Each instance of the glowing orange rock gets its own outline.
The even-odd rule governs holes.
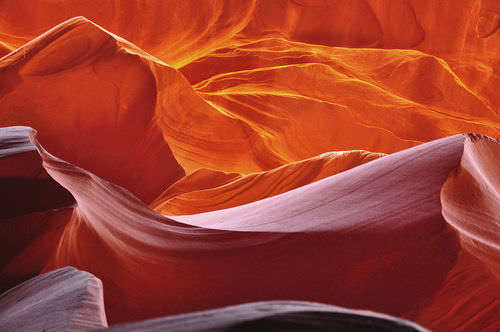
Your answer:
[[[0,13],[0,57],[0,106],[0,126],[29,125],[38,130],[40,143],[32,136],[37,149],[27,141],[28,127],[0,130],[0,175],[2,202],[0,232],[0,286],[3,290],[40,273],[69,265],[90,271],[103,280],[107,312],[112,323],[204,309],[250,301],[284,299],[312,300],[354,308],[375,310],[410,319],[434,330],[499,330],[500,295],[499,234],[500,147],[497,141],[482,136],[500,137],[500,33],[500,6],[497,0],[466,0],[442,2],[431,0],[391,0],[161,1],[123,1],[94,4],[81,0],[56,2],[5,0]],[[365,152],[315,157],[327,151],[362,150],[394,154],[363,164]],[[106,324],[101,302],[94,309],[95,327]],[[458,135],[435,141],[443,136],[476,131],[479,135]],[[25,316],[1,316],[23,322]],[[100,301],[98,290],[91,297],[94,304]],[[81,17],[69,19],[83,14],[108,31]],[[40,37],[35,36],[68,19]],[[68,326],[65,314],[61,327]]]
[[[499,136],[500,118],[492,107],[463,84],[442,60],[416,51],[363,49],[347,49],[305,45],[276,39],[275,38],[221,51],[182,68],[182,72],[195,84],[194,88],[214,106],[260,130],[262,138],[287,161],[292,161],[330,150],[361,149],[389,153],[423,142],[458,133],[473,131],[495,136]]]
[[[294,163],[288,164],[270,171],[245,175],[200,169],[177,181],[150,204],[151,208],[160,213],[167,215],[191,214],[227,208],[245,204],[279,194],[316,181],[349,169],[382,156],[382,154],[371,153],[364,151],[328,152],[320,156]]]
[[[40,138],[46,145],[61,156],[127,188],[148,203],[170,184],[185,174],[175,160],[155,120],[157,100],[157,90],[155,74],[149,63],[136,54],[136,48],[122,40],[116,39],[85,19],[77,18],[61,25],[14,53],[0,60],[0,74],[3,78],[0,84],[0,122],[1,126],[18,125],[29,125],[40,131]]]
[[[73,24],[96,38],[95,45],[101,40],[110,40],[109,54],[102,50],[92,55],[110,66],[123,66],[130,61],[138,62],[134,77],[145,76],[142,80],[122,84],[138,94],[127,101],[127,93],[114,97],[135,116],[140,112],[153,127],[158,126],[180,164],[189,172],[204,167],[230,172],[245,173],[266,170],[328,151],[358,149],[390,153],[430,140],[461,132],[478,132],[496,137],[500,120],[494,109],[494,101],[477,92],[478,84],[471,90],[442,59],[417,51],[335,48],[287,41],[282,38],[243,41],[214,44],[208,56],[191,64],[185,63],[182,70],[192,82],[197,82],[195,93],[181,75],[145,53],[82,20],[78,24],[67,23],[59,28],[69,32],[65,38],[85,34],[73,31]],[[77,87],[82,96],[89,94],[96,100],[85,102],[105,113],[111,98],[96,98],[96,91],[87,91],[85,85],[98,78],[67,70],[80,83],[69,85]],[[125,167],[122,175],[113,172],[108,178],[130,189],[147,201],[151,201],[155,195],[141,196],[138,179],[125,179]],[[50,60],[52,67],[65,66],[69,59],[88,56],[75,47],[74,54],[68,54],[63,48],[55,51],[59,55]],[[134,61],[125,55],[109,56],[121,48],[140,57]],[[7,64],[27,53],[24,49],[3,59]],[[122,128],[123,134],[134,136],[136,128]],[[152,149],[165,143],[155,138],[150,144]],[[66,158],[101,174],[95,166],[88,165]],[[100,148],[119,154],[125,153],[113,147]],[[31,60],[28,69],[44,65]],[[162,164],[170,164],[169,160],[152,163],[149,168]],[[172,182],[157,181],[162,190]],[[25,77],[26,84],[40,84],[30,78]],[[84,44],[84,37],[73,42]],[[42,53],[54,52],[50,47]],[[5,125],[18,124],[6,120]],[[118,75],[106,74],[107,79]],[[37,47],[45,47],[37,40]],[[142,173],[154,175],[158,171]],[[45,43],[52,37],[44,36]],[[59,90],[52,87],[56,96]],[[158,154],[150,153],[148,158]]]
[[[4,126],[15,125],[29,125],[40,131],[42,142],[62,157],[129,189],[145,201],[148,202],[185,173],[170,153],[169,145],[180,164],[189,171],[203,166],[227,171],[250,172],[273,168],[285,162],[266,146],[257,132],[244,122],[229,116],[212,107],[195,93],[185,78],[175,70],[119,38],[110,34],[83,18],[76,18],[62,24],[18,51],[2,58],[0,72],[5,78],[0,84],[2,102],[0,108],[0,124]]]
[[[256,4],[256,0],[201,2],[197,0],[188,0],[181,3],[175,0],[158,1],[145,3],[139,0],[98,3],[90,3],[85,0],[55,2],[48,6],[43,1],[7,0],[2,2],[2,11],[0,15],[0,41],[13,48],[19,47],[56,25],[73,17],[82,15],[144,49],[172,65],[180,66],[211,52],[217,46],[226,42],[246,26],[251,18]]]

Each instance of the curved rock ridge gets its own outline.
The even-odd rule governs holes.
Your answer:
[[[71,192],[78,204],[46,269],[69,265],[90,271],[100,278],[104,284],[108,318],[114,323],[251,301],[284,298],[316,301],[372,310],[405,317],[417,317],[416,321],[430,328],[446,329],[466,321],[473,327],[480,323],[465,317],[435,322],[425,313],[444,314],[442,302],[436,300],[443,291],[456,302],[467,294],[477,294],[484,285],[477,280],[490,280],[491,274],[474,258],[464,259],[458,237],[441,216],[440,190],[449,173],[458,166],[463,150],[464,136],[459,135],[429,143],[372,161],[352,169],[282,194],[238,207],[195,215],[166,218],[153,212],[128,192],[83,170],[50,155],[36,142],[48,173],[59,183]],[[452,295],[447,289],[457,287],[455,273],[472,286]],[[481,296],[481,300],[492,301],[498,294],[498,283],[493,282],[490,292]],[[475,311],[475,316],[488,317],[491,313],[463,304],[463,308]],[[487,320],[487,326],[496,323]]]
[[[63,23],[0,60],[0,73],[4,78],[0,84],[0,126],[29,125],[40,131],[40,140],[54,153],[128,189],[148,204],[172,183],[184,175],[183,167],[190,172],[202,166],[230,172],[251,172],[274,168],[285,162],[268,147],[260,134],[245,123],[214,108],[193,91],[186,79],[177,71],[117,36],[111,34],[82,17],[76,17]]]
[[[306,44],[275,38],[249,41],[214,51],[198,61],[186,63],[182,70],[194,82],[204,79],[193,87],[180,73],[132,44],[80,17],[65,22],[0,60],[0,72],[5,78],[0,85],[0,125],[29,125],[40,130],[42,142],[54,153],[130,190],[148,204],[183,174],[183,167],[189,174],[199,168],[209,168],[226,172],[248,173],[268,170],[330,151],[361,149],[369,151],[391,153],[427,141],[463,132],[479,132],[497,138],[500,122],[493,101],[467,86],[443,59],[413,50],[350,49]],[[53,117],[54,109],[61,110]]]
[[[5,158],[9,156],[26,152],[36,151],[36,147],[30,142],[29,137],[29,132],[33,129],[29,127],[16,126],[18,127],[14,127],[2,128],[0,132],[0,158]],[[8,168],[2,168],[2,171],[8,171]]]
[[[62,208],[74,205],[74,200],[70,193],[63,188],[48,175],[42,165],[42,161],[35,147],[29,140],[29,134],[33,129],[29,127],[8,127],[0,129],[0,183],[2,183],[0,191],[4,206],[0,212],[0,218],[8,218],[40,211],[44,211],[53,208]]]
[[[56,247],[63,230],[72,213],[72,208],[76,202],[70,193],[50,177],[42,165],[42,160],[35,146],[30,142],[28,133],[33,130],[28,127],[8,127],[0,129],[0,240],[2,247],[0,254],[0,291],[4,291],[13,286],[35,275],[39,274]]]
[[[381,227],[385,224],[393,228],[408,226],[431,217],[440,217],[439,191],[448,174],[457,166],[462,155],[464,135],[455,135],[392,154],[338,174],[334,176],[261,201],[228,209],[196,215],[171,217],[177,220],[199,226],[224,229],[271,231],[285,228],[288,232],[325,229],[349,229],[353,227]],[[297,205],[297,201],[305,192],[315,198],[302,201]],[[370,214],[366,215],[362,212],[364,203],[370,208]],[[261,216],[259,206],[266,206]],[[312,223],[301,223],[301,219],[310,220]],[[406,199],[395,199],[403,194]],[[314,214],[314,218],[308,218],[309,213]],[[419,174],[417,182],[414,177]]]
[[[12,289],[0,297],[0,328],[29,329],[86,330],[106,327],[106,314],[112,324],[163,317],[123,326],[132,329],[179,325],[204,328],[216,322],[221,329],[278,327],[288,323],[304,329],[347,322],[390,328],[412,327],[404,318],[436,331],[500,331],[500,142],[500,3],[496,0],[435,1],[431,0],[259,0],[113,1],[103,2],[75,1],[3,0],[0,6],[0,125],[0,163],[0,292]],[[350,309],[380,312],[395,318]],[[315,301],[325,305],[288,301]]]
[[[495,305],[487,305],[500,295],[500,287],[490,269],[462,248],[456,233],[448,227],[441,215],[440,190],[449,173],[458,167],[467,137],[459,135],[439,140],[378,159],[338,174],[266,199],[233,208],[200,214],[167,218],[155,213],[129,192],[84,170],[52,156],[41,147],[32,133],[32,141],[37,147],[49,175],[72,194],[78,205],[65,223],[64,230],[45,270],[71,265],[91,272],[103,280],[108,318],[114,323],[210,308],[244,302],[280,298],[309,300],[367,309],[410,318],[432,329],[445,330],[458,327],[494,329],[497,323],[494,313],[500,309]],[[450,314],[456,310],[468,312],[457,317]],[[458,300],[469,297],[465,303]]]
[[[180,331],[235,331],[244,329],[246,331],[279,330],[330,331],[334,330],[351,331],[427,331],[427,330],[411,322],[371,312],[350,310],[344,308],[316,303],[292,301],[269,301],[244,304],[218,309],[168,317],[140,322],[114,326],[100,331]]]
[[[64,267],[35,277],[7,291],[0,295],[0,330],[5,331],[85,331],[108,326],[104,310],[102,285],[99,279],[88,273],[71,267]]]
[[[462,245],[473,255],[478,258],[493,271],[496,278],[500,280],[500,262],[498,258],[500,254],[500,217],[498,212],[500,208],[500,142],[481,135],[471,134],[466,139],[464,151],[459,168],[451,174],[442,188],[441,197],[443,208],[443,215],[449,224],[453,226],[459,232]]]
[[[173,215],[192,214],[234,207],[276,195],[341,172],[383,156],[383,154],[364,151],[342,151],[326,153],[319,156],[282,166],[273,170],[245,175],[234,173],[228,173],[206,169],[200,169],[177,181],[150,204],[151,208],[164,215]]]
[[[115,36],[111,35],[87,20],[80,18],[75,18],[59,25],[0,60],[0,74],[3,78],[0,84],[0,122],[1,126],[28,125],[41,131],[41,140],[54,151],[66,159],[89,169],[104,177],[116,182],[132,191],[145,202],[149,202],[167,186],[184,175],[184,171],[174,158],[154,118],[157,99],[155,75],[148,61],[136,47]],[[164,66],[166,71],[175,71]]]

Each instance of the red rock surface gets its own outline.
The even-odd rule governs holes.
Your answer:
[[[500,330],[500,264],[500,165],[500,80],[500,6],[496,0],[466,0],[442,2],[427,0],[390,0],[162,1],[120,1],[97,3],[82,0],[57,2],[0,0],[0,128],[0,286],[2,292],[32,277],[34,290],[45,282],[36,275],[70,265],[91,273],[103,281],[106,314],[111,324],[214,308],[251,301],[306,300],[355,309],[370,310],[401,317],[438,331]],[[66,284],[79,284],[68,276]],[[37,309],[45,318],[51,312]]]

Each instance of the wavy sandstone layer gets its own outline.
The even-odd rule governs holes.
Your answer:
[[[406,319],[436,331],[500,330],[500,144],[500,33],[500,6],[496,0],[467,0],[440,2],[429,0],[380,0],[172,1],[55,2],[6,0],[0,4],[0,149],[0,291],[0,325],[13,329],[64,329],[87,330],[113,324],[208,309],[215,310],[117,326],[124,329],[205,328],[209,317],[215,328],[268,328],[287,323],[289,328],[336,328],[347,319],[357,327],[420,330],[404,320],[336,307],[375,311]],[[274,300],[314,301],[326,305],[280,302]],[[255,301],[268,301],[221,309],[215,308]]]
[[[191,88],[186,79],[175,70],[116,36],[110,34],[83,18],[76,18],[62,24],[26,46],[3,58],[0,65],[4,76],[1,111],[3,125],[30,125],[40,130],[42,142],[59,155],[131,190],[147,203],[183,174],[170,153],[170,149],[181,166],[190,173],[200,167],[243,173],[267,170],[329,151],[358,149],[390,153],[427,141],[463,132],[478,132],[497,137],[500,119],[489,102],[466,86],[443,60],[415,51],[355,50],[309,45],[278,39],[266,39],[211,55],[183,68],[188,78],[194,75],[204,79]],[[53,117],[50,109],[65,104],[63,116]],[[75,155],[74,144],[86,144]],[[113,167],[117,161],[122,167]]]
[[[53,240],[57,245],[46,265],[45,270],[71,265],[91,272],[101,279],[105,289],[106,311],[111,322],[127,321],[258,300],[271,300],[276,298],[309,300],[377,311],[413,319],[424,326],[444,330],[454,327],[487,328],[494,330],[499,322],[491,314],[500,310],[494,301],[500,294],[500,288],[494,273],[495,263],[471,256],[469,248],[461,244],[460,239],[464,234],[449,227],[441,215],[440,190],[450,172],[459,167],[464,145],[468,146],[470,138],[459,135],[429,143],[382,158],[273,197],[228,209],[188,216],[165,217],[155,213],[129,192],[49,154],[34,140],[49,175],[72,194],[77,203],[60,237],[54,235]],[[437,320],[435,316],[444,317],[457,310],[463,314]]]
[[[172,215],[191,214],[210,211],[233,207],[276,195],[341,172],[383,156],[383,154],[373,153],[362,151],[343,151],[326,153],[312,158],[282,166],[268,171],[243,175],[235,173],[228,173],[206,169],[199,169],[177,181],[151,203],[151,208],[163,214]]]
[[[67,267],[38,276],[15,287],[0,295],[0,326],[3,331],[78,331],[94,329],[107,326],[106,315],[104,311],[102,283],[98,279],[86,272]]]

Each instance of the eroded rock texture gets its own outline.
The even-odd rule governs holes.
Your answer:
[[[135,1],[91,2],[87,1],[4,1],[0,1],[0,134],[0,290],[0,318],[8,330],[32,329],[85,330],[121,323],[116,329],[210,328],[203,321],[212,316],[213,328],[274,328],[282,323],[291,328],[357,329],[420,330],[416,323],[434,331],[500,330],[500,142],[500,36],[500,5],[494,0],[430,1],[418,0]],[[277,300],[322,302],[326,305],[291,302]],[[265,301],[222,309],[217,308],[257,301]]]

